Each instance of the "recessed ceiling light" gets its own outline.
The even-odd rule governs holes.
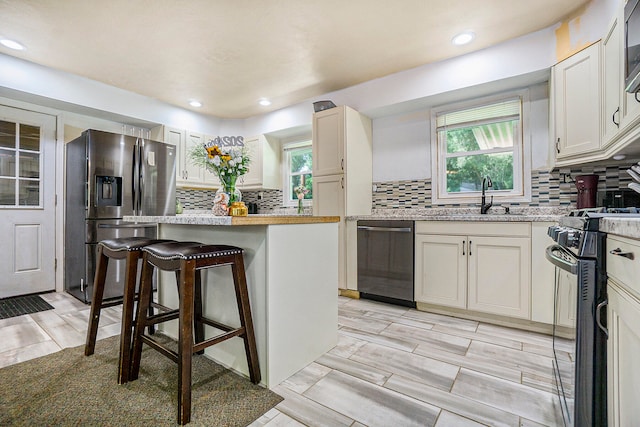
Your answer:
[[[202,103],[196,100],[192,100],[188,103],[193,107],[201,107],[202,105]]]
[[[0,44],[4,45],[4,46],[14,50],[24,50],[25,48],[23,45],[15,41],[8,39],[0,39]]]
[[[453,37],[452,42],[452,44],[459,46],[464,45],[469,43],[475,38],[475,34],[471,31],[465,31]]]
[[[626,155],[624,154],[618,154],[611,157],[615,160],[624,160],[626,157]]]
[[[271,101],[265,98],[262,98],[259,102],[260,105],[263,106],[267,106],[271,105]]]

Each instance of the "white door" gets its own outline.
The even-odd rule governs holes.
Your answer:
[[[0,298],[54,290],[55,286],[55,134],[56,120],[54,116],[17,109],[0,105],[0,234],[2,241],[0,248]]]

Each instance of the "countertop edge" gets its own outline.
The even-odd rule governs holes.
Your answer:
[[[600,221],[600,231],[607,233],[629,238],[640,239],[640,218],[602,218]]]
[[[347,221],[370,220],[399,220],[422,221],[458,221],[481,222],[558,222],[562,215],[533,215],[511,214],[486,214],[488,215],[472,214],[448,215],[415,215],[393,216],[380,216],[376,215],[366,216],[353,216],[345,218]]]
[[[231,226],[272,225],[316,224],[321,223],[336,223],[340,221],[340,216],[315,216],[303,215],[295,216],[249,215],[245,217],[217,216],[210,214],[190,214],[188,215],[164,216],[124,216],[123,220],[128,222],[141,223],[176,224],[174,225],[208,225]]]

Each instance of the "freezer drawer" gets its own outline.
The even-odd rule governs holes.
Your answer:
[[[65,290],[85,303],[91,302],[97,257],[97,245],[99,241],[107,239],[139,236],[153,238],[157,238],[157,224],[153,223],[135,224],[117,220],[102,220],[98,221],[87,221],[85,242],[79,241],[83,248],[82,262],[78,262],[69,264],[67,259],[65,283]],[[121,299],[123,295],[125,274],[125,260],[110,260],[108,268],[104,296],[105,300],[114,300]]]
[[[139,236],[154,238],[157,236],[157,223],[133,223],[120,220],[86,220],[86,243],[92,243],[96,244],[102,240],[108,239]]]

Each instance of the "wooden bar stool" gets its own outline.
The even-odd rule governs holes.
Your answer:
[[[136,291],[138,262],[142,257],[142,248],[151,244],[170,241],[143,237],[129,237],[104,240],[98,243],[96,270],[94,278],[92,300],[84,355],[88,356],[94,353],[99,320],[102,308],[119,304],[119,300],[112,302],[104,302],[103,298],[109,259],[126,260],[122,316],[118,370],[118,384],[127,383],[129,377],[132,337],[134,302],[136,298]],[[157,304],[147,301],[146,308],[152,313],[154,308],[167,309]],[[146,299],[151,300],[152,295],[150,292]]]
[[[243,337],[251,382],[258,384],[261,379],[243,259],[243,249],[234,246],[220,245],[208,245],[192,242],[173,242],[150,245],[143,249],[143,264],[141,280],[140,298],[135,325],[130,380],[138,379],[141,359],[142,344],[145,343],[177,363],[179,368],[178,387],[178,423],[182,425],[190,422],[191,408],[191,365],[193,353],[201,352],[208,347],[234,337]],[[201,269],[223,266],[231,266],[240,321],[240,328],[232,327],[204,317],[201,310],[195,302],[201,295]],[[154,268],[179,272],[178,288],[179,308],[170,312],[147,316],[148,295],[151,290],[151,281]],[[177,318],[179,323],[178,352],[173,351],[144,333],[146,327]],[[205,340],[202,328],[203,323],[225,332]],[[196,328],[194,341],[194,323]]]

